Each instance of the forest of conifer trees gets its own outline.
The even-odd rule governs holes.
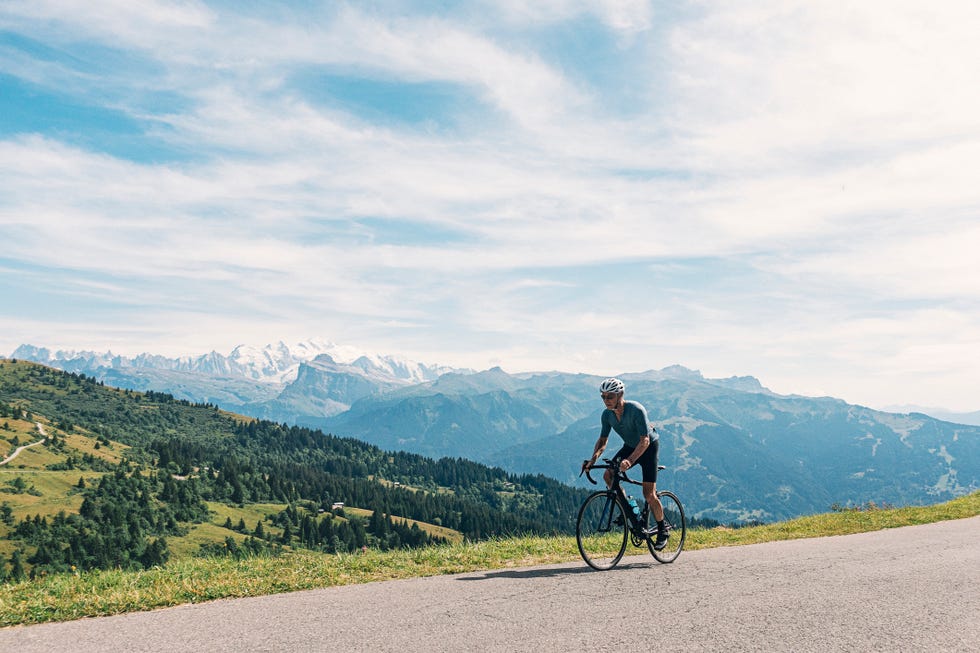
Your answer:
[[[0,513],[6,524],[6,537],[17,545],[7,560],[0,556],[0,578],[102,568],[138,569],[164,564],[171,555],[166,538],[180,537],[190,526],[210,519],[206,501],[240,507],[254,503],[279,503],[286,507],[263,524],[224,524],[230,531],[224,542],[210,542],[201,547],[200,555],[264,555],[299,547],[327,553],[426,546],[444,541],[419,527],[417,521],[455,530],[470,540],[515,534],[569,533],[583,493],[540,475],[516,475],[458,458],[435,460],[414,454],[384,451],[365,443],[308,429],[230,415],[209,404],[191,404],[157,392],[142,393],[108,388],[90,378],[35,365],[0,361],[0,418],[29,420],[39,414],[55,425],[45,447],[59,454],[59,462],[48,465],[50,470],[102,472],[98,482],[86,484],[83,477],[73,491],[83,496],[80,510],[48,515],[32,514],[16,522],[6,501]],[[117,442],[129,447],[119,465],[110,465],[102,458],[71,451],[58,432],[82,434],[97,441],[95,447]],[[338,504],[368,511],[366,518],[347,513]]]

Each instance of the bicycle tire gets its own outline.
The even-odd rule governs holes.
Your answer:
[[[682,505],[678,497],[669,491],[658,491],[657,494],[664,509],[665,522],[668,529],[669,537],[664,548],[659,551],[655,549],[654,544],[655,536],[650,537],[647,542],[650,552],[657,561],[665,564],[672,563],[680,554],[683,548],[686,537],[686,521]]]
[[[591,568],[598,570],[607,570],[613,568],[622,558],[626,549],[628,528],[627,519],[622,503],[614,493],[609,491],[597,491],[590,495],[583,503],[579,511],[576,526],[576,538],[581,557]]]

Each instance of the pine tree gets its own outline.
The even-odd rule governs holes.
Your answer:
[[[245,497],[243,487],[236,474],[232,480],[232,490],[231,501],[236,504],[243,505],[245,501]]]
[[[11,557],[9,578],[16,582],[22,580],[27,576],[23,565],[21,549],[15,549]]]

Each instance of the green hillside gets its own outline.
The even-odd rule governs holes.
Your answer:
[[[166,394],[113,389],[86,377],[27,362],[4,360],[0,362],[0,461],[29,444],[0,468],[0,575],[4,579],[101,568],[144,569],[200,555],[244,557],[300,550],[327,553],[408,548],[518,534],[569,533],[583,493],[540,475],[515,475],[460,459],[435,460],[414,454],[386,451],[359,441],[230,414],[210,405],[176,400]]]

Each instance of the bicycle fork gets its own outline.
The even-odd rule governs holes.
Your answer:
[[[613,506],[616,499],[608,496],[598,521],[597,532],[609,532],[612,530],[613,512]]]

